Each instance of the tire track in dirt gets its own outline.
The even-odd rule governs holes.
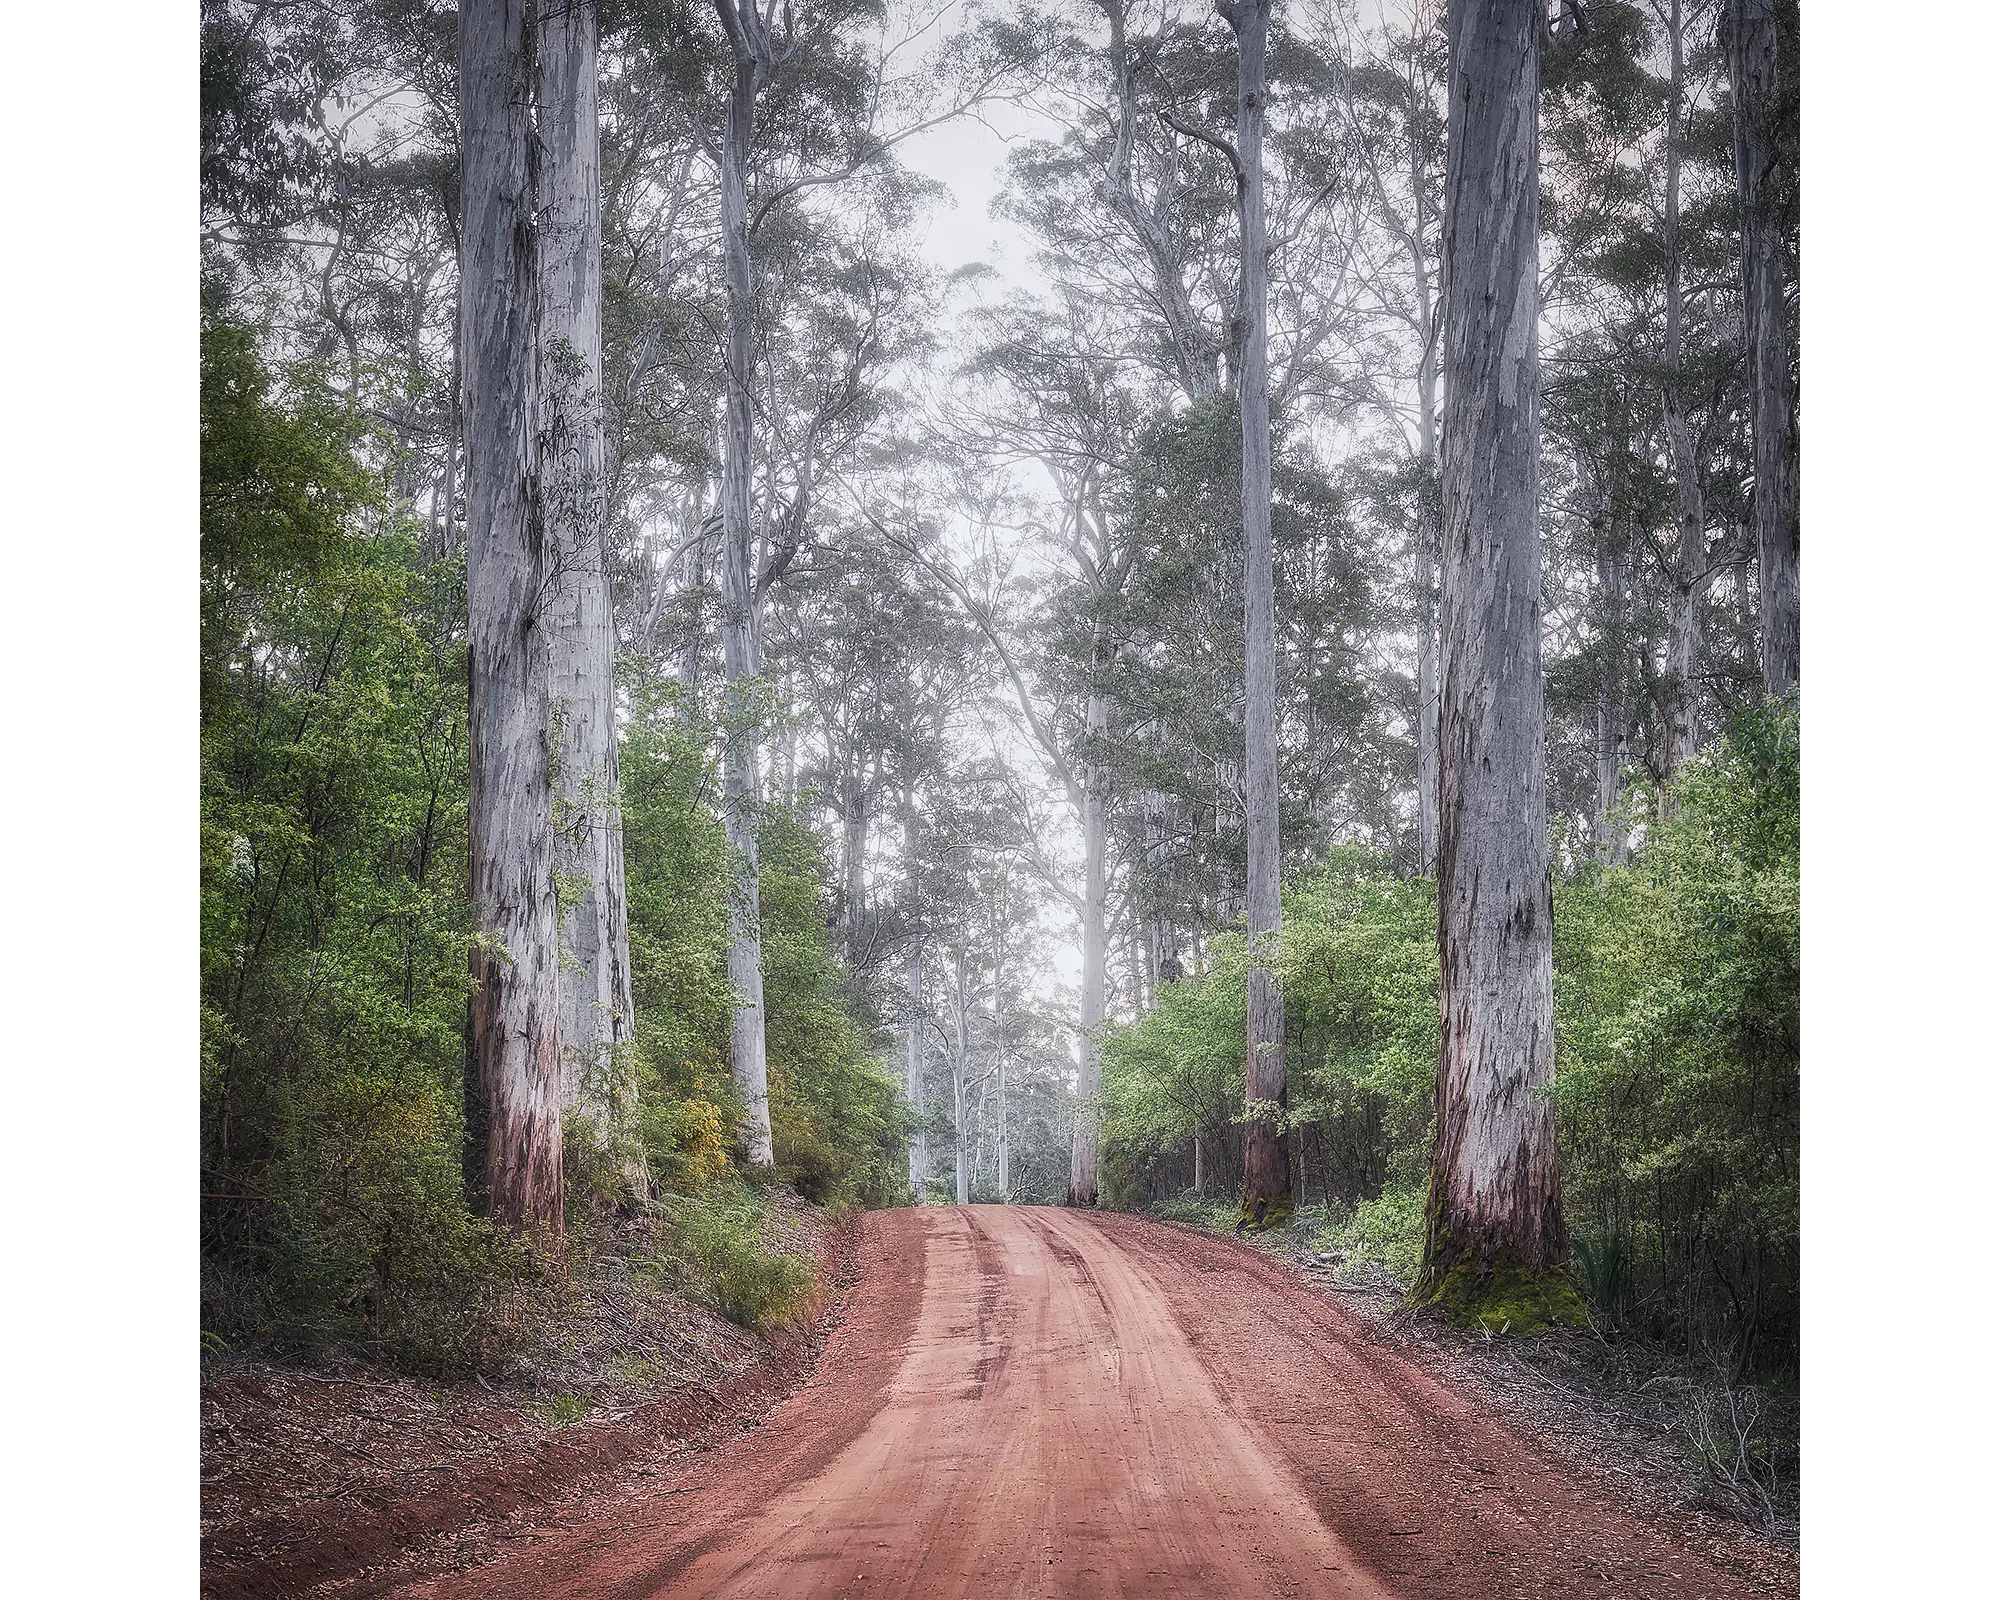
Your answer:
[[[437,1600],[675,1600],[696,1596],[797,1600],[891,1596],[944,1600],[1268,1595],[1461,1600],[1619,1596],[1619,1600],[1731,1600],[1772,1590],[1726,1571],[1629,1516],[1465,1396],[1374,1342],[1365,1327],[1245,1244],[1135,1218],[1034,1208],[954,1207],[874,1213],[864,1223],[865,1276],[816,1376],[759,1430],[736,1437],[670,1482],[564,1518],[535,1549],[397,1592]]]

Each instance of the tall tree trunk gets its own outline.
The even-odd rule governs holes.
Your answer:
[[[1599,669],[1595,736],[1596,780],[1592,839],[1599,860],[1608,865],[1622,865],[1628,857],[1627,831],[1614,820],[1621,796],[1626,737],[1625,606],[1627,583],[1625,546],[1618,523],[1604,510],[1596,527],[1598,606],[1603,622],[1602,659]]]
[[[637,1107],[613,672],[615,652],[605,541],[607,508],[601,401],[601,248],[597,100],[597,20],[595,0],[543,5],[539,38],[541,189],[539,230],[542,406],[541,483],[546,537],[555,566],[549,611],[550,683],[556,742],[556,869],[571,891],[561,930],[566,956],[558,978],[565,1103],[588,1118],[600,1147],[614,1149],[628,1198],[644,1198],[648,1179],[632,1133]]]
[[[1001,1203],[1011,1203],[1010,1138],[1007,1098],[1007,1042],[1002,988],[1010,882],[1003,863],[999,902],[999,914],[995,921],[993,1024],[996,1088],[996,1165],[997,1190]]]
[[[683,722],[691,728],[698,719],[700,711],[706,593],[709,581],[711,516],[698,501],[692,511],[694,530],[688,542],[685,583],[690,602],[677,677],[683,692]],[[701,494],[705,501],[707,491],[705,484]]]
[[[1080,757],[1081,817],[1085,857],[1085,879],[1077,1115],[1074,1123],[1068,1201],[1072,1206],[1095,1207],[1098,1196],[1099,1095],[1101,1087],[1101,1037],[1105,1015],[1105,973],[1107,950],[1106,812],[1100,749],[1108,730],[1108,704],[1100,684],[1108,650],[1100,623],[1093,645],[1093,681],[1086,703],[1086,748]]]
[[[1162,892],[1162,862],[1170,858],[1174,845],[1168,822],[1169,796],[1150,784],[1142,792],[1143,866],[1135,891],[1143,897],[1144,976],[1149,1006],[1157,1006],[1164,973],[1170,970],[1175,946],[1172,917]]]
[[[1666,151],[1664,245],[1665,249],[1665,361],[1664,418],[1673,483],[1674,544],[1668,607],[1669,636],[1666,679],[1665,758],[1669,782],[1699,749],[1696,683],[1700,594],[1706,579],[1707,552],[1704,509],[1698,459],[1686,411],[1683,374],[1685,302],[1683,254],[1680,235],[1682,146],[1684,142],[1684,26],[1681,0],[1670,0],[1668,29],[1671,66]]]
[[[867,827],[868,796],[860,778],[850,770],[843,798],[842,833],[841,949],[850,967],[858,963],[865,889],[864,869]],[[851,752],[847,762],[851,768],[853,761]]]
[[[477,1086],[476,1128],[484,1126],[483,1205],[509,1226],[559,1231],[563,1222],[562,1071],[559,1047],[547,620],[539,611],[551,561],[538,506],[534,133],[530,117],[535,88],[532,23],[524,0],[467,0],[460,17],[463,230],[459,335],[465,391],[468,630],[470,690],[470,884],[481,942],[474,955],[468,1084]]]
[[[1540,0],[1450,0],[1447,16],[1451,56],[1445,234],[1440,892],[1442,1033],[1422,1284],[1432,1293],[1452,1293],[1462,1267],[1479,1286],[1485,1273],[1508,1264],[1535,1276],[1562,1261],[1565,1245],[1558,1193],[1552,1110],[1543,1092],[1553,1065],[1552,927],[1547,853],[1537,492],[1538,361],[1537,314],[1539,41],[1545,24]]]
[[[918,860],[919,826],[913,793],[904,792],[904,839],[910,901],[910,923],[905,982],[906,1041],[905,1068],[905,1095],[917,1128],[907,1147],[911,1204],[922,1205],[926,1201],[929,1160],[923,1098],[924,1049],[923,1028],[923,957],[921,919],[921,885]]]
[[[1265,66],[1271,0],[1243,0],[1224,9],[1238,40],[1239,72],[1236,136],[1241,267],[1239,315],[1238,394],[1241,423],[1245,617],[1245,776],[1249,961],[1245,1093],[1254,1108],[1280,1106],[1286,1098],[1284,1009],[1276,969],[1280,935],[1280,864],[1274,567],[1271,521],[1272,476],[1267,347],[1268,257],[1261,158],[1266,105]],[[1244,1215],[1259,1223],[1290,1208],[1291,1186],[1286,1147],[1277,1118],[1254,1109],[1245,1124]]]
[[[730,1062],[733,1080],[746,1110],[741,1142],[752,1165],[773,1163],[766,1062],[757,843],[760,806],[755,575],[752,522],[754,306],[749,248],[746,180],[756,102],[771,65],[770,43],[754,4],[717,0],[735,62],[721,158],[721,227],[727,303],[727,372],[721,505],[723,530],[722,636],[725,676],[724,818],[733,882],[729,975],[737,1000],[732,1020]]]
[[[1420,459],[1423,471],[1419,505],[1418,648],[1418,804],[1419,876],[1429,877],[1436,873],[1438,832],[1438,660],[1437,581],[1439,550],[1438,456],[1436,430],[1436,362],[1434,341],[1427,340],[1420,355],[1418,377]],[[1421,319],[1429,325],[1431,300],[1428,273],[1417,249]]]
[[[958,1205],[966,1205],[970,1202],[969,1119],[967,1094],[969,1069],[968,1000],[964,948],[962,942],[956,956],[954,1000],[954,1032],[950,1064],[954,1101],[955,1200]]]
[[[1797,6],[1787,0],[1728,0],[1725,31],[1730,70],[1741,232],[1754,465],[1754,507],[1759,569],[1760,664],[1765,692],[1776,697],[1798,687],[1800,666],[1800,544],[1798,392],[1793,367],[1793,335],[1785,292],[1788,252],[1772,198],[1779,185],[1780,126],[1795,110],[1794,90],[1785,82],[1779,23],[1796,31]]]

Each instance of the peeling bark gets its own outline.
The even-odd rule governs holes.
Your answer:
[[[607,511],[602,410],[602,295],[597,93],[597,12],[594,0],[544,6],[539,38],[541,193],[538,235],[541,348],[541,493],[553,569],[548,618],[551,693],[555,733],[556,869],[565,887],[559,993],[565,1105],[583,1113],[601,1146],[615,1150],[627,1198],[644,1198],[649,1184],[633,1135],[637,1098],[614,689],[615,646],[605,542]]]
[[[1440,891],[1442,1026],[1423,1282],[1434,1289],[1458,1266],[1482,1272],[1507,1261],[1532,1274],[1560,1263],[1565,1247],[1557,1184],[1553,1113],[1544,1093],[1553,1065],[1552,928],[1547,854],[1538,525],[1538,46],[1545,23],[1538,0],[1453,0],[1448,9],[1451,61],[1445,231]]]
[[[535,86],[532,21],[524,0],[467,0],[460,17],[463,230],[459,335],[462,351],[470,698],[470,885],[480,939],[474,954],[468,1084],[476,1086],[477,1114],[469,1133],[484,1133],[480,1201],[493,1217],[510,1226],[560,1232],[563,1223],[562,1074],[559,1046],[547,619],[540,612],[550,560],[538,505],[535,232],[536,155],[530,114]]]

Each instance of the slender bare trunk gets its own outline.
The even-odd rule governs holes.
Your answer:
[[[1077,1116],[1073,1129],[1069,1205],[1095,1207],[1098,1194],[1099,1095],[1101,1086],[1101,1037],[1105,1014],[1105,976],[1107,937],[1106,811],[1099,748],[1108,730],[1108,704],[1098,682],[1106,649],[1101,636],[1093,642],[1093,682],[1086,704],[1086,749],[1079,760],[1085,871]]]
[[[1787,249],[1772,198],[1780,185],[1778,125],[1793,104],[1784,83],[1779,31],[1781,20],[1796,29],[1797,7],[1786,0],[1729,0],[1725,33],[1729,54],[1739,201],[1741,210],[1746,342],[1750,384],[1754,469],[1754,507],[1759,569],[1760,666],[1766,694],[1778,696],[1798,687],[1800,668],[1800,547],[1798,394],[1793,365],[1793,333],[1786,299]]]
[[[1437,574],[1439,545],[1438,460],[1436,430],[1436,367],[1434,343],[1427,340],[1420,355],[1418,378],[1420,455],[1424,475],[1419,505],[1418,642],[1418,804],[1419,876],[1429,877],[1436,873],[1438,830],[1438,659]],[[1423,321],[1430,321],[1429,279],[1419,257],[1418,276]]]
[[[761,18],[750,1],[716,0],[733,49],[735,66],[722,145],[721,218],[727,304],[727,373],[721,506],[723,531],[721,628],[725,674],[724,820],[733,879],[729,977],[737,998],[732,1022],[730,1056],[732,1077],[746,1109],[741,1143],[753,1166],[773,1163],[766,1060],[757,842],[760,808],[755,569],[752,526],[754,305],[749,250],[746,179],[756,102],[771,65],[770,45]]]
[[[918,850],[919,830],[913,793],[904,793],[904,844],[908,876],[910,930],[905,979],[905,1097],[918,1127],[907,1148],[911,1204],[925,1204],[929,1162],[923,1100],[924,1045],[923,1030],[923,958]]]
[[[1699,749],[1696,686],[1700,594],[1705,582],[1707,557],[1704,506],[1697,456],[1686,411],[1683,370],[1685,305],[1683,256],[1680,234],[1682,146],[1684,141],[1684,32],[1681,0],[1669,0],[1670,100],[1668,109],[1665,188],[1665,361],[1664,418],[1673,483],[1674,542],[1669,596],[1665,720],[1665,763],[1669,782]]]
[[[454,339],[446,430],[442,462],[442,475],[437,497],[437,516],[431,553],[432,560],[442,559],[454,553],[456,546],[458,468],[463,427],[462,410],[462,340]]]
[[[1145,985],[1148,1005],[1156,1007],[1165,973],[1169,969],[1175,944],[1171,914],[1162,899],[1160,861],[1169,858],[1174,847],[1168,823],[1169,796],[1149,784],[1143,791],[1141,803],[1144,834],[1144,864],[1137,890],[1147,902],[1142,911]]]
[[[1007,1040],[1002,986],[1010,883],[1004,868],[1000,887],[999,914],[995,922],[995,943],[993,973],[993,1018],[996,1089],[996,1144],[997,1189],[1001,1203],[1011,1203],[1010,1138],[1007,1097]]]
[[[1271,523],[1272,476],[1267,347],[1268,257],[1261,158],[1266,104],[1265,67],[1271,0],[1243,0],[1224,9],[1238,40],[1239,68],[1236,133],[1241,270],[1237,391],[1241,421],[1245,620],[1245,778],[1249,962],[1246,1053],[1245,1214],[1260,1223],[1289,1206],[1291,1189],[1286,1146],[1274,1110],[1286,1100],[1284,1007],[1276,968],[1281,931],[1274,559]]]
[[[865,888],[864,868],[866,843],[868,797],[859,779],[850,773],[843,804],[842,837],[841,949],[850,966],[859,959]]]
[[[969,1120],[967,1094],[969,1067],[969,1002],[964,948],[962,942],[956,954],[954,1000],[954,1029],[950,1067],[954,1098],[954,1117],[955,1199],[960,1206],[970,1202]]]
[[[1539,0],[1449,0],[1451,62],[1445,232],[1440,880],[1440,940],[1443,1020],[1423,1280],[1433,1290],[1448,1289],[1456,1267],[1478,1274],[1506,1262],[1535,1275],[1563,1259],[1564,1239],[1557,1184],[1552,1109],[1543,1092],[1553,1065],[1552,927],[1547,853],[1537,500],[1538,353],[1537,328]]]
[[[483,1202],[493,1216],[512,1226],[560,1231],[564,1205],[561,1129],[562,1077],[558,1029],[556,904],[554,895],[548,639],[540,610],[550,562],[538,506],[534,135],[529,114],[535,86],[532,21],[523,0],[467,0],[460,17],[463,230],[460,309],[467,496],[471,889],[481,941],[474,953],[468,1082],[474,1118],[467,1137],[483,1142]]]
[[[682,641],[678,678],[683,691],[683,713],[685,722],[692,725],[699,716],[706,593],[709,581],[710,517],[698,503],[694,509],[695,526],[686,555],[686,590],[690,601],[686,632]]]
[[[1596,713],[1596,787],[1593,825],[1594,847],[1601,863],[1621,866],[1628,857],[1628,835],[1614,818],[1621,800],[1623,766],[1626,753],[1626,667],[1625,604],[1627,587],[1626,548],[1619,526],[1606,511],[1596,527],[1598,604],[1603,630]]]
[[[600,1145],[615,1150],[627,1196],[644,1197],[648,1179],[632,1133],[637,1107],[614,690],[615,647],[605,543],[607,510],[601,400],[601,249],[597,101],[597,24],[595,0],[544,5],[539,38],[541,189],[539,229],[542,403],[541,484],[546,536],[554,565],[548,617],[551,695],[556,743],[556,869],[568,892],[560,929],[565,956],[559,977],[565,1104],[586,1116]]]

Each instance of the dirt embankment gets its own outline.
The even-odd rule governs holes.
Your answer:
[[[302,1368],[241,1359],[209,1375],[202,1389],[202,1593],[217,1600],[361,1593],[404,1568],[427,1571],[491,1558],[528,1524],[624,1479],[643,1481],[682,1453],[700,1454],[755,1425],[816,1366],[840,1299],[859,1279],[859,1216],[835,1224],[817,1209],[783,1194],[773,1203],[773,1241],[813,1256],[824,1291],[808,1329],[766,1341],[696,1305],[648,1272],[644,1249],[610,1250],[594,1259],[551,1326],[533,1331],[506,1372],[443,1381],[386,1373],[349,1359]]]
[[[1283,1232],[1252,1241],[1287,1265],[1314,1292],[1335,1301],[1376,1338],[1449,1385],[1467,1389],[1511,1425],[1613,1495],[1623,1506],[1743,1565],[1797,1578],[1800,1497],[1797,1418],[1783,1396],[1740,1381],[1726,1364],[1634,1337],[1558,1328],[1531,1339],[1498,1338],[1407,1307],[1402,1283],[1374,1267],[1350,1268],[1336,1255],[1322,1255],[1300,1232]]]

